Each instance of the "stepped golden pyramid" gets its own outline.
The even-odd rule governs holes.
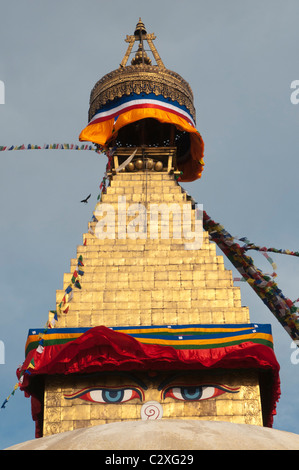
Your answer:
[[[80,139],[92,142],[109,157],[105,179],[109,182],[94,210],[94,214],[70,267],[70,272],[64,274],[63,286],[56,294],[57,309],[49,313],[48,329],[29,330],[26,346],[26,359],[22,367],[22,388],[31,398],[37,438],[80,428],[121,421],[157,419],[197,419],[271,426],[279,388],[278,367],[273,350],[270,325],[254,325],[250,323],[248,308],[241,305],[240,289],[233,284],[232,272],[224,268],[223,257],[216,254],[216,247],[202,227],[202,210],[183,189],[180,182],[198,180],[203,170],[203,141],[195,126],[195,114],[192,91],[187,83],[177,74],[166,69],[153,43],[155,36],[147,33],[144,25],[140,19],[133,35],[127,36],[128,50],[119,68],[99,80],[91,92],[88,126],[81,132]],[[146,41],[157,63],[153,66],[144,48]],[[138,48],[130,66],[127,62],[136,41]]]
[[[68,314],[63,316],[59,323],[61,327],[94,327],[102,324],[112,326],[123,326],[198,323],[249,323],[248,307],[241,307],[240,288],[233,286],[231,271],[225,270],[222,256],[216,256],[216,246],[209,241],[207,232],[203,233],[203,241],[201,249],[186,250],[186,246],[193,241],[172,238],[173,220],[169,219],[169,239],[150,239],[150,228],[143,232],[147,238],[119,239],[117,233],[114,239],[101,239],[90,233],[85,234],[86,246],[78,246],[77,255],[82,255],[84,262],[84,276],[81,290],[75,291]],[[191,207],[192,202],[187,200],[187,196],[175,180],[173,174],[150,172],[146,174],[142,171],[134,173],[120,173],[112,177],[111,183],[98,206],[108,204],[118,212],[119,201],[126,200],[126,210],[133,204],[139,203],[149,206],[156,204],[177,204],[180,208],[189,204],[194,224],[196,217],[196,209]],[[77,258],[71,262],[71,272],[64,275],[64,283],[63,290],[57,292],[57,305],[63,297],[77,263]],[[95,231],[97,222],[90,222],[91,229]],[[115,220],[116,230],[119,220]],[[100,212],[98,207],[94,213]]]

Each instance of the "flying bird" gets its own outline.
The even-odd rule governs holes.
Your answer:
[[[85,198],[86,199],[81,200],[81,202],[87,204],[88,203],[88,199],[91,197],[91,193],[90,195]]]

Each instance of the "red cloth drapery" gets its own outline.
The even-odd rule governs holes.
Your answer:
[[[219,347],[208,349],[176,349],[170,346],[164,346],[153,344],[143,344],[134,338],[124,333],[115,331],[103,326],[90,329],[76,339],[65,344],[55,344],[45,347],[41,353],[36,349],[29,352],[23,365],[17,372],[18,376],[22,376],[21,389],[30,396],[30,384],[33,377],[39,375],[91,373],[97,371],[111,371],[173,370],[192,369],[196,370],[217,369],[240,369],[249,368],[270,372],[271,378],[268,393],[268,414],[265,425],[271,427],[273,422],[273,417],[276,413],[276,404],[280,395],[279,365],[272,348],[261,344],[252,343],[248,341],[240,344],[223,347]]]

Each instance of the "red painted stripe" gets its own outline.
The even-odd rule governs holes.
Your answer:
[[[108,116],[102,117],[103,118],[98,118],[94,120],[87,125],[90,125],[97,124],[105,121],[113,119],[113,118],[131,110],[147,108],[152,109],[157,109],[174,114],[182,118],[188,122],[193,127],[194,127],[191,121],[184,115],[178,112],[161,105],[152,104],[148,103],[142,103],[144,104],[136,105],[132,105],[127,107],[120,111],[113,113]]]

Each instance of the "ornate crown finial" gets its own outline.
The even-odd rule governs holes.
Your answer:
[[[119,67],[105,75],[96,83],[91,92],[88,118],[89,122],[85,129],[80,133],[80,141],[91,141],[101,146],[117,145],[119,147],[126,147],[134,145],[159,146],[176,146],[176,160],[178,167],[184,174],[184,181],[193,181],[200,177],[203,167],[203,141],[195,126],[195,110],[192,90],[189,84],[177,73],[166,68],[163,63],[153,43],[156,37],[153,33],[147,33],[141,18],[134,29],[134,34],[127,36],[125,40],[128,44],[126,53]],[[111,129],[109,117],[114,109],[115,114]],[[130,118],[126,120],[128,107],[132,111]],[[151,61],[146,52],[149,48],[152,54]],[[98,125],[102,128],[95,133],[91,134]],[[136,130],[141,122],[143,131]],[[132,61],[128,62],[134,48]],[[102,127],[102,113],[105,114]]]
[[[136,41],[139,41],[139,47],[135,57],[132,61],[132,65],[138,65],[140,64],[151,65],[151,60],[147,55],[144,49],[144,42],[145,40],[148,44],[158,67],[162,70],[166,69],[158,53],[156,48],[152,42],[157,38],[153,33],[149,34],[147,32],[144,24],[140,17],[137,24],[133,35],[127,35],[125,41],[129,44],[125,55],[120,65],[122,68],[126,66],[133,47]]]

